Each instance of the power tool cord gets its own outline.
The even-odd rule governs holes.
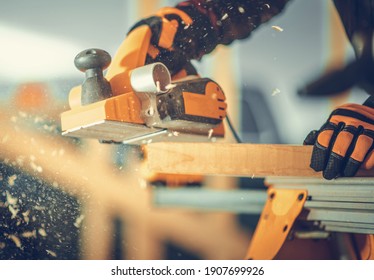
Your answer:
[[[234,128],[228,115],[226,115],[226,117],[227,123],[237,143],[243,143],[241,139],[237,133],[236,129]]]

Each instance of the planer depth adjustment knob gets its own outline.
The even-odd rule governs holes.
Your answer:
[[[75,57],[74,62],[77,69],[85,73],[85,79],[82,85],[81,100],[81,105],[85,105],[99,101],[108,98],[112,96],[112,92],[110,84],[103,76],[103,71],[108,67],[111,62],[111,57],[108,52],[100,49],[88,49],[81,52]]]

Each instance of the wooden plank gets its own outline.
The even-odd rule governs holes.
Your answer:
[[[235,176],[263,177],[268,176],[284,176],[321,177],[321,173],[313,171],[309,166],[312,150],[312,146],[298,146],[267,144],[242,144],[220,143],[153,143],[142,147],[147,161],[147,167],[151,172],[178,174],[228,175]],[[359,176],[370,177],[374,177],[374,170],[360,172]]]

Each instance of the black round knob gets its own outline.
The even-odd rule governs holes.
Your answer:
[[[107,68],[111,62],[111,57],[109,53],[103,50],[99,49],[88,49],[81,52],[75,57],[74,62],[75,65],[80,71],[85,72],[89,69],[99,69],[103,70]]]
[[[111,86],[109,82],[104,78],[103,74],[103,70],[107,68],[111,61],[111,56],[106,51],[99,49],[88,49],[79,53],[75,58],[74,63],[77,68],[81,71],[85,73],[85,79],[82,85],[81,98],[81,104],[84,105],[99,101],[112,96]]]

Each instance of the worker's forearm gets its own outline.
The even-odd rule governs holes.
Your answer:
[[[230,44],[233,40],[247,38],[253,30],[282,11],[284,7],[289,0],[274,0],[266,1],[244,0],[190,0],[179,3],[177,7],[190,15],[194,22],[186,31],[194,42],[194,53],[191,53],[192,58],[199,58],[203,55],[210,52],[219,44]]]

